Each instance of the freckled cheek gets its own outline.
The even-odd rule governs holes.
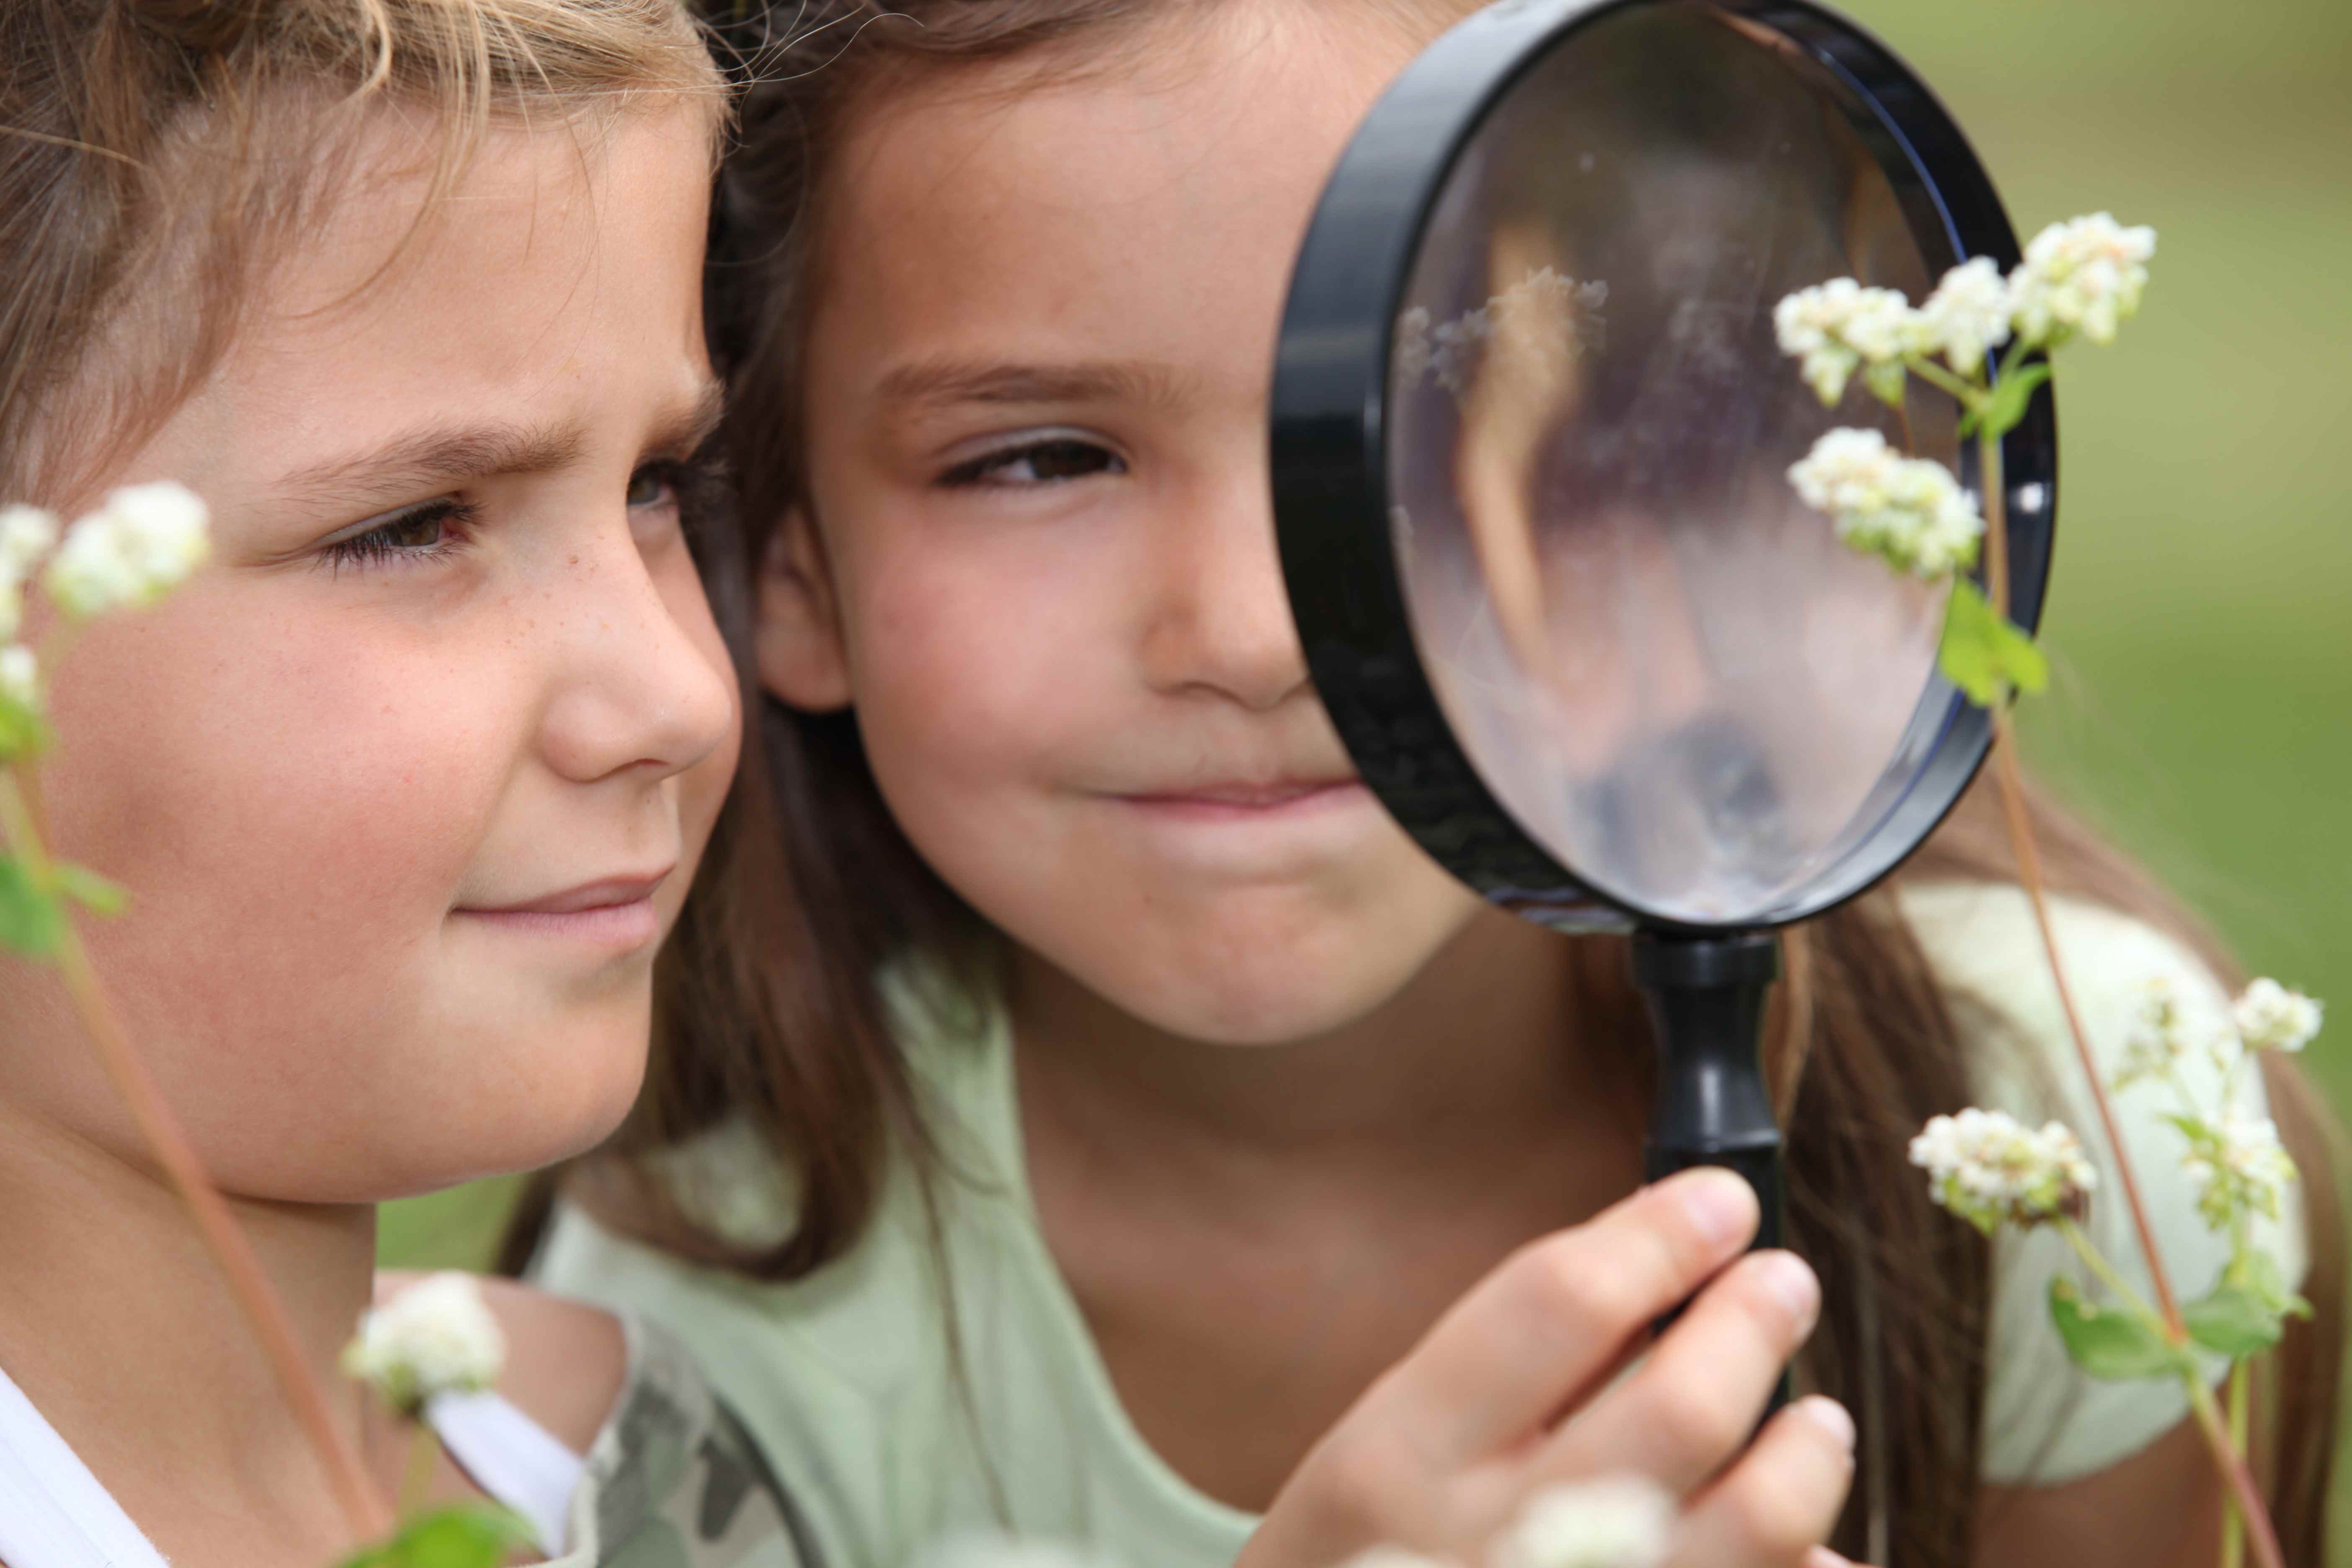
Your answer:
[[[57,701],[63,742],[48,773],[61,846],[132,889],[133,911],[101,936],[122,960],[122,983],[151,994],[152,1004],[220,1015],[263,1005],[286,1022],[308,1014],[398,1013],[415,1005],[401,978],[430,950],[520,753],[522,732],[501,714],[495,674],[452,651],[395,638],[363,647],[348,617],[335,626],[278,622],[251,639],[173,635],[168,622],[110,641],[102,626],[71,661]]]

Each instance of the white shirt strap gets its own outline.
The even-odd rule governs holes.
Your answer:
[[[450,1456],[487,1494],[530,1523],[541,1549],[552,1559],[568,1551],[568,1522],[572,1501],[585,1474],[585,1461],[507,1399],[494,1393],[438,1395],[427,1406],[426,1418]]]
[[[0,1559],[13,1568],[170,1568],[165,1560],[5,1372],[0,1372]]]

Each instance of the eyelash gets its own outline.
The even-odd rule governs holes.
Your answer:
[[[433,563],[454,553],[480,516],[478,506],[457,498],[445,496],[394,513],[378,526],[330,545],[320,553],[324,563],[333,572],[394,564],[405,566]],[[631,476],[629,489],[633,493],[641,480],[651,477],[661,482],[667,501],[685,514],[694,488],[688,464],[673,460],[659,460],[641,465]],[[427,545],[405,547],[394,542],[403,531],[431,524],[439,524],[443,535]]]
[[[942,488],[1030,488],[1069,483],[1104,474],[1124,474],[1127,470],[1126,461],[1103,445],[1074,437],[1059,436],[1000,449],[955,466],[945,472],[938,481]],[[1099,466],[1090,466],[1080,471],[1015,479],[994,477],[1025,460],[1034,468],[1037,459],[1048,454],[1100,458]]]

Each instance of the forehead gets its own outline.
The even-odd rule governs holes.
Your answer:
[[[1326,5],[1280,3],[1183,9],[1194,26],[1162,26],[1093,45],[1100,58],[1076,62],[1048,57],[919,77],[879,92],[859,117],[829,178],[815,294],[818,334],[846,325],[916,354],[1018,330],[1023,358],[1076,347],[1183,359],[1211,319],[1267,331],[1314,199],[1348,135],[1411,51],[1392,29],[1334,24]]]
[[[248,302],[233,354],[283,371],[287,358],[334,357],[355,340],[394,333],[421,374],[475,374],[561,364],[603,321],[617,312],[665,329],[646,348],[671,348],[698,320],[693,290],[643,292],[650,278],[698,264],[708,195],[708,146],[700,111],[681,108],[616,120],[609,129],[494,130],[453,186],[430,202],[419,173],[399,162],[396,147],[362,159],[305,242],[274,267],[262,297]]]

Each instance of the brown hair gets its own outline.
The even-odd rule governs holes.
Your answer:
[[[872,1208],[887,1138],[925,1145],[874,978],[887,959],[913,951],[984,963],[985,929],[930,872],[897,828],[866,767],[853,717],[806,715],[756,697],[761,732],[671,958],[651,1094],[623,1138],[574,1190],[605,1220],[676,1254],[773,1280],[806,1274],[853,1244]],[[1836,1541],[1853,1557],[1921,1568],[1959,1568],[1969,1562],[1987,1367],[1989,1251],[1974,1232],[1934,1209],[1905,1152],[1923,1121],[1971,1101],[1968,1065],[1952,1006],[1890,897],[1881,892],[1787,934],[1790,983],[1777,988],[1766,1048],[1790,1125],[1788,1161],[1792,1243],[1822,1273],[1826,1310],[1805,1371],[1857,1414],[1864,1470]],[[1173,10],[1168,0],[816,0],[778,8],[793,35],[714,0],[752,79],[740,102],[741,141],[721,176],[726,242],[713,253],[712,318],[734,396],[730,441],[745,507],[740,563],[760,559],[787,510],[806,501],[799,369],[814,236],[824,218],[826,174],[856,114],[899,80],[1051,51],[1122,43]],[[2323,1112],[2291,1068],[2272,1076],[2278,1116],[2307,1174],[2319,1321],[2290,1331],[2271,1458],[2279,1521],[2293,1563],[2316,1564],[2331,1447],[2341,1262]],[[680,1211],[646,1158],[730,1115],[750,1121],[792,1176],[801,1199],[797,1231],[770,1246],[743,1247]],[[2156,888],[2097,839],[2040,802],[2033,810],[2056,886],[2149,920],[2186,938],[2226,980],[2232,972],[2214,944]],[[1916,858],[1909,879],[2008,881],[2011,869],[1995,804],[1979,789]],[[1629,983],[1622,940],[1593,937],[1568,944],[1589,1016],[1630,1038],[1646,1038],[1647,1022]],[[1423,34],[1471,8],[1466,0],[1382,0],[1381,16],[1413,18]],[[509,1238],[509,1265],[527,1258],[554,1191],[542,1182]]]
[[[269,266],[308,230],[347,172],[374,106],[413,111],[429,208],[495,123],[594,126],[631,101],[702,98],[717,124],[724,92],[700,34],[677,0],[12,0],[0,9],[0,496],[61,504],[142,443],[215,366]]]

